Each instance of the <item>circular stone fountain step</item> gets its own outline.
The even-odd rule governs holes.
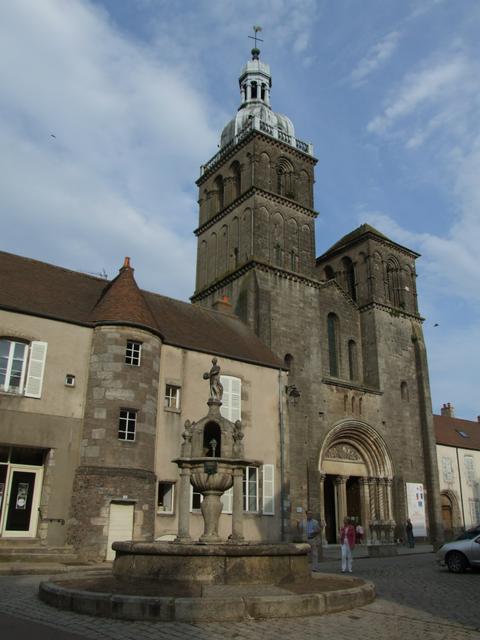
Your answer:
[[[198,585],[194,588],[176,583],[163,583],[133,580],[129,582],[112,578],[78,578],[70,580],[61,580],[41,583],[39,591],[40,598],[46,603],[61,609],[97,616],[128,620],[171,621],[188,622],[233,621],[252,619],[316,616],[362,606],[372,601],[375,597],[374,584],[357,578],[318,573],[306,581],[288,584],[212,585]]]

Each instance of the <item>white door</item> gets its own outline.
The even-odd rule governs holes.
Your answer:
[[[106,560],[111,562],[115,557],[115,553],[112,548],[112,543],[116,541],[131,541],[133,537],[134,504],[127,504],[111,503],[109,517],[108,534]]]

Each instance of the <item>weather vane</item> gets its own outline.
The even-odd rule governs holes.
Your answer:
[[[254,32],[254,36],[247,36],[251,39],[254,39],[254,45],[256,49],[257,47],[257,39],[259,42],[263,42],[264,41],[260,38],[259,38],[257,34],[262,31],[262,27],[257,25],[254,25],[253,28]]]

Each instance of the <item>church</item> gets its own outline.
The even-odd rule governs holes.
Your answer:
[[[405,519],[412,516],[417,535],[437,543],[442,537],[440,496],[426,354],[416,292],[415,251],[396,243],[365,223],[317,257],[315,246],[314,171],[316,162],[311,145],[296,138],[293,122],[270,108],[272,78],[256,47],[239,77],[240,107],[222,132],[219,151],[200,168],[196,286],[189,304],[140,289],[128,257],[112,282],[8,253],[0,253],[0,537],[69,550],[87,559],[112,559],[111,541],[122,539],[173,539],[178,525],[178,469],[172,461],[178,456],[185,422],[200,420],[206,413],[207,392],[202,377],[217,356],[224,390],[222,414],[232,421],[241,420],[245,435],[245,453],[260,462],[244,472],[243,485],[247,538],[275,541],[295,539],[298,524],[309,507],[324,526],[324,542],[337,543],[339,526],[347,515],[363,525],[368,543],[390,542],[403,536]],[[231,529],[231,495],[225,494],[220,522],[221,535],[226,539]],[[192,492],[190,503],[194,538],[201,534],[200,497]]]

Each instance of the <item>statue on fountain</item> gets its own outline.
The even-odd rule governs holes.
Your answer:
[[[203,379],[210,381],[210,401],[221,405],[223,394],[223,386],[220,380],[220,367],[217,363],[217,358],[214,357],[212,360],[212,366],[209,372],[205,372],[203,375]]]

